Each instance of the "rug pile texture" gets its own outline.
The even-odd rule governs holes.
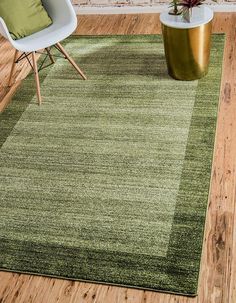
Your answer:
[[[53,66],[43,70],[41,74],[42,106],[38,108],[33,75],[28,77],[17,92],[12,103],[0,116],[0,268],[4,270],[30,273],[150,289],[196,296],[202,246],[205,217],[208,199],[219,97],[224,40],[222,35],[213,35],[210,67],[208,75],[200,80],[186,82],[173,80],[167,73],[162,38],[156,35],[130,36],[71,37],[64,42],[65,48],[75,58],[89,79],[84,82],[67,62],[60,57]]]

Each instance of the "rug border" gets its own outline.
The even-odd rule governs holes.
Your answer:
[[[218,34],[213,34],[213,36],[219,36],[223,39],[219,42],[223,44],[222,53],[219,55],[223,58],[222,59],[220,66],[220,73],[218,74],[218,78],[216,82],[214,83],[216,87],[215,88],[215,95],[216,93],[218,99],[216,100],[215,101],[217,105],[217,110],[215,123],[214,128],[212,131],[214,138],[213,147],[210,153],[209,154],[209,159],[211,164],[209,174],[206,178],[208,185],[207,193],[206,197],[204,217],[204,221],[202,225],[203,228],[201,234],[199,235],[199,239],[203,239],[201,241],[201,249],[200,258],[198,264],[199,272],[198,270],[197,277],[197,283],[195,293],[196,291],[196,295],[198,294],[198,290],[199,282],[201,267],[201,263],[203,252],[203,248],[205,236],[205,229],[207,221],[206,219],[207,217],[208,208],[210,200],[211,189],[212,177],[213,173],[214,159],[216,146],[217,134],[218,116],[221,103],[220,100],[221,91],[222,83],[223,69],[225,50],[226,45],[225,42],[226,35],[223,33],[216,33]],[[199,78],[199,83],[197,89],[196,97],[196,101],[198,98],[197,93],[199,93],[202,84],[203,86],[204,84],[204,80],[206,79],[207,75],[206,76],[200,79]],[[185,155],[186,157],[188,151],[186,146],[186,151]],[[184,243],[180,245],[182,249]],[[174,223],[173,222],[172,228],[174,227]],[[189,139],[188,137],[188,141],[187,145],[189,143]],[[192,123],[193,121],[193,116],[191,122]],[[181,178],[181,183],[182,181],[182,176]],[[175,203],[178,204],[178,202]],[[190,128],[191,130],[191,125]],[[172,237],[172,232],[171,235]]]
[[[132,285],[116,283],[91,280],[74,278],[70,278],[61,276],[36,273],[26,271],[8,270],[10,269],[1,268],[2,271],[10,272],[14,272],[39,276],[44,276],[53,278],[71,280],[92,283],[109,285],[113,285],[118,287],[122,287],[133,288],[141,290],[147,290],[157,292],[166,293],[185,296],[189,297],[193,297],[197,296],[197,292],[193,294],[170,291],[160,289],[156,289],[136,286]],[[205,211],[205,222],[203,230],[203,234],[201,236],[202,240],[201,257],[199,263],[201,263],[202,254],[203,250],[204,234],[206,222],[206,216],[208,208],[209,201],[210,195],[210,191],[212,175],[213,162],[215,152],[215,148],[217,136],[215,134],[214,143],[214,148],[212,149],[211,168],[211,174],[209,183],[208,198],[207,205]],[[73,39],[78,37],[90,38],[94,38],[123,37],[132,36],[130,37],[145,36],[151,36],[155,37],[160,35],[155,34],[127,35],[111,35],[73,35],[68,39]],[[216,129],[218,122],[218,115],[220,103],[219,101],[220,97],[220,88],[218,92],[218,107],[214,133],[216,134]],[[222,44],[224,45],[222,57],[221,71],[220,80],[222,80],[223,64],[224,55],[225,47],[225,40],[222,39]],[[4,113],[8,110],[8,106],[0,115],[0,117],[4,116]],[[214,34],[214,36],[219,35],[225,38],[225,34]],[[201,268],[199,264],[198,280],[199,280],[199,276]],[[222,81],[220,81],[219,86],[221,88]],[[16,122],[17,123],[18,119]]]
[[[207,214],[209,210],[210,201],[212,189],[212,182],[213,176],[214,160],[216,152],[216,143],[218,139],[218,134],[217,129],[219,121],[219,114],[221,103],[221,93],[223,89],[223,83],[222,78],[223,80],[224,66],[224,61],[226,50],[226,34],[224,33],[214,33],[211,35],[216,35],[224,37],[223,41],[224,45],[222,57],[221,71],[220,75],[219,96],[218,106],[217,111],[217,116],[214,133],[215,132],[214,146],[212,152],[212,158],[211,173],[208,191],[208,197],[207,206],[205,212],[205,220],[203,232],[202,237],[202,243],[201,256],[199,264],[198,281],[198,283],[197,294],[200,282],[200,272],[202,271],[203,263],[202,265],[202,260],[204,249],[204,245],[206,233],[207,218]]]

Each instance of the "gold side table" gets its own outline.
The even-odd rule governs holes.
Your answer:
[[[177,16],[169,15],[167,11],[160,15],[160,19],[162,26],[162,31],[164,43],[165,53],[169,76],[179,80],[193,80],[198,79],[207,74],[208,70],[210,51],[213,12],[210,8],[203,6],[193,8],[192,19],[190,23],[183,20],[182,16]]]

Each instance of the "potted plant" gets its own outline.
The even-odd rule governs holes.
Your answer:
[[[160,18],[161,23],[167,64],[169,75],[178,80],[193,80],[198,79],[207,74],[210,54],[211,34],[213,14],[211,9],[203,4],[204,0],[173,0],[170,4],[171,10],[166,12],[161,13]]]
[[[180,0],[182,1],[177,0],[173,0],[170,4],[171,9],[172,8],[169,12],[170,15],[178,15],[182,14],[183,18],[188,22],[191,22],[191,20],[193,9],[194,7],[198,7],[203,4],[205,0]]]
[[[170,3],[170,7],[172,7],[172,8],[169,12],[170,15],[180,15],[182,13],[181,10],[178,9],[178,4],[179,6],[178,0],[174,0]]]
[[[191,20],[193,9],[194,7],[198,7],[203,4],[205,0],[182,0],[176,5],[181,6],[182,9],[181,9],[183,17],[187,22],[191,22]]]

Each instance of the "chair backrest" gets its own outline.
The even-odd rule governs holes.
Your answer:
[[[51,18],[52,18],[53,22],[58,22],[62,24],[65,24],[71,21],[71,19],[75,19],[77,18],[72,4],[71,1],[72,0],[42,0],[42,2],[46,10]]]

